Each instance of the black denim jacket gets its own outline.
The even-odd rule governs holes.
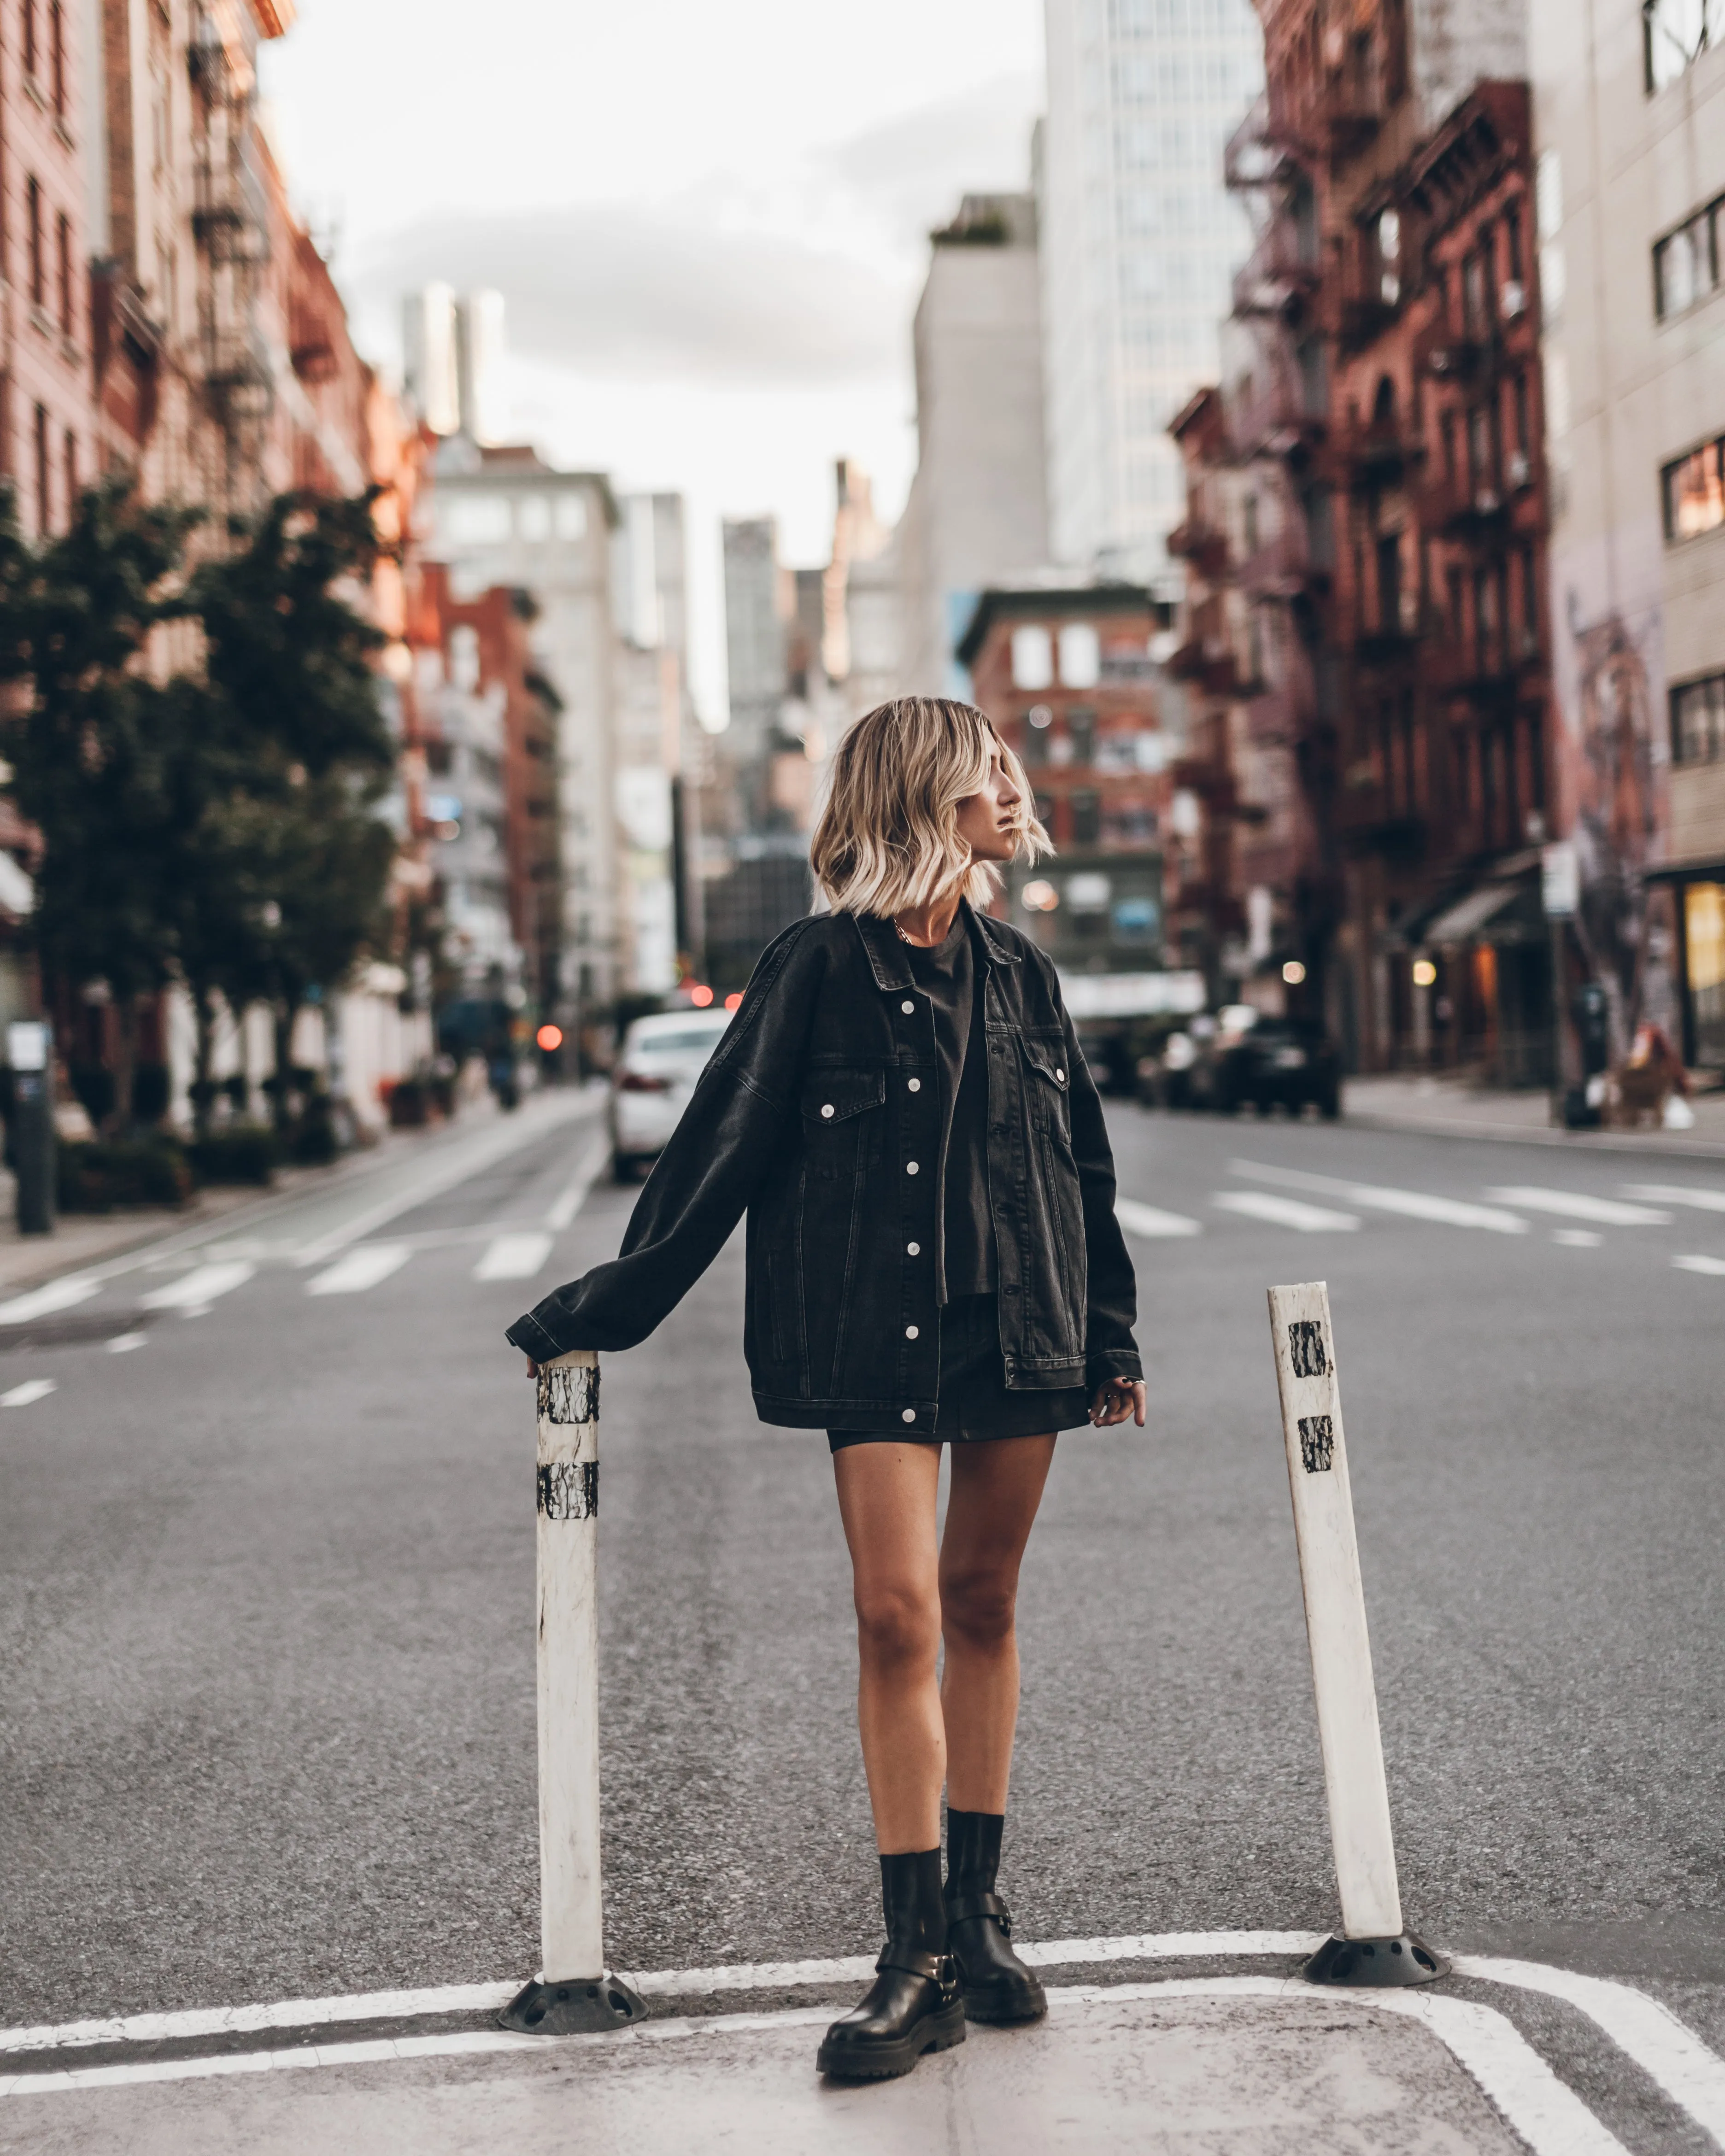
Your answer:
[[[537,1361],[578,1348],[623,1350],[644,1340],[690,1289],[747,1211],[746,1353],[761,1419],[789,1426],[891,1424],[932,1429],[939,1379],[936,1233],[941,1215],[939,1070],[932,1005],[916,983],[891,921],[830,913],[799,920],[770,945],[636,1205],[619,1257],[556,1291],[509,1329],[508,1339]],[[1133,1270],[1114,1211],[1115,1174],[1102,1111],[1046,957],[1011,927],[974,914],[988,1050],[988,1168],[997,1251],[1001,1342],[1009,1388],[1047,1391],[1142,1375],[1132,1330],[1137,1311]]]

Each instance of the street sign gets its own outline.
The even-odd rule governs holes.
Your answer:
[[[1544,911],[1548,919],[1570,919],[1579,911],[1579,868],[1577,850],[1573,842],[1564,841],[1546,844],[1542,852],[1542,895]]]

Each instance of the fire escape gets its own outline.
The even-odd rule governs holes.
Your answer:
[[[264,435],[274,404],[273,372],[256,318],[261,274],[269,255],[268,230],[261,191],[247,156],[256,80],[248,59],[232,51],[213,18],[201,8],[196,13],[188,54],[194,111],[193,226],[198,254],[198,305],[203,388],[208,407],[222,428],[226,448],[228,495],[232,507],[246,507],[260,480]]]

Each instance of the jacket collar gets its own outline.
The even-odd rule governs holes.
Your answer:
[[[900,989],[914,985],[905,947],[891,920],[861,913],[852,915],[878,987],[883,990]],[[999,965],[1018,963],[1018,956],[1003,925],[971,907],[968,901],[960,900],[961,910],[968,916],[973,935],[989,963]]]

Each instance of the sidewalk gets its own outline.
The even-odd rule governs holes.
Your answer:
[[[1343,1121],[1356,1127],[1617,1152],[1711,1159],[1725,1158],[1725,1091],[1701,1095],[1691,1102],[1697,1119],[1693,1129],[1681,1132],[1650,1127],[1572,1132],[1552,1124],[1549,1096],[1541,1090],[1486,1090],[1453,1078],[1394,1075],[1351,1077],[1344,1083]]]
[[[523,2148],[579,2148],[585,2156],[690,2156],[690,2151],[734,2150],[752,2156],[923,2156],[951,2150],[1045,2156],[1045,2153],[1295,2155],[1316,2148],[1360,2156],[1390,2147],[1411,2156],[1599,2156],[1620,2148],[1499,2015],[1460,1999],[1425,1999],[1407,1992],[1337,1997],[1276,1979],[1247,1978],[1054,1989],[1047,2022],[1019,2030],[972,2027],[965,2042],[896,2082],[853,2087],[822,2082],[813,2052],[834,2006],[648,2023],[618,2034],[556,2041],[474,2032],[471,2051],[438,2038],[440,2056],[415,2055],[413,2040],[357,2047],[371,2056],[350,2063],[305,2051],[210,2077],[108,2086],[11,2092],[0,2100],[0,2138],[8,2149],[140,2156],[501,2156]]]
[[[280,1168],[270,1188],[218,1187],[201,1191],[183,1209],[126,1208],[105,1214],[63,1214],[50,1236],[22,1236],[16,1227],[13,1178],[0,1168],[0,1296],[15,1295],[53,1278],[128,1255],[171,1235],[196,1241],[219,1226],[240,1229],[284,1207],[306,1199],[357,1194],[385,1172],[437,1161],[444,1152],[508,1127],[524,1144],[561,1119],[598,1111],[604,1093],[590,1088],[552,1088],[531,1095],[508,1117],[489,1094],[448,1122],[418,1130],[389,1132],[374,1145],[350,1153],[329,1167]]]

